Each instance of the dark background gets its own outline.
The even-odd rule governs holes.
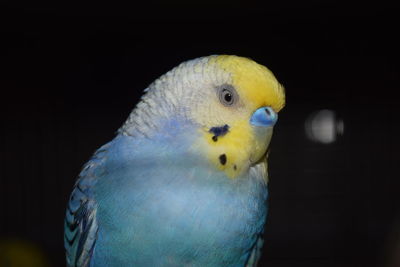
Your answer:
[[[96,148],[112,139],[149,83],[182,61],[209,54],[233,54],[250,57],[270,68],[284,85],[287,93],[287,105],[280,115],[273,140],[270,158],[270,208],[262,266],[276,267],[375,266],[400,267],[400,207],[398,103],[399,77],[397,9],[382,3],[351,5],[328,1],[321,3],[317,1],[280,1],[259,3],[254,1],[198,1],[190,3],[174,0],[166,2],[150,1],[139,7],[134,4],[41,4],[5,2],[0,5],[0,88],[1,92],[0,171],[0,243],[6,246],[10,239],[28,242],[47,257],[51,266],[64,266],[63,235],[63,219],[67,200],[77,174]],[[310,140],[305,133],[305,122],[312,112],[330,108],[344,123],[344,132],[333,143],[323,144]]]

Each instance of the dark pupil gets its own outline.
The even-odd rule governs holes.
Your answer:
[[[225,92],[224,99],[225,101],[229,103],[230,102],[232,101],[232,94],[228,92]]]

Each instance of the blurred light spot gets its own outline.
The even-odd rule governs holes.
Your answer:
[[[50,266],[49,260],[42,249],[36,244],[25,240],[17,239],[4,239],[0,241],[0,266],[15,267],[46,267]]]
[[[384,244],[383,249],[384,247],[382,265],[381,263],[380,266],[391,267],[399,267],[400,265],[400,217],[397,217],[394,221],[394,222],[391,228],[387,233]]]
[[[343,135],[344,131],[344,123],[342,120],[338,119],[334,111],[325,109],[314,112],[307,117],[305,124],[305,130],[307,137],[311,140],[315,142],[326,144],[334,143],[339,135]]]

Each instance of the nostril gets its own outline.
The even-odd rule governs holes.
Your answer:
[[[250,120],[251,124],[255,125],[256,126],[271,126],[275,124],[277,120],[277,115],[272,108],[268,107],[261,107],[254,112]]]

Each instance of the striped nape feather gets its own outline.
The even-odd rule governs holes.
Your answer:
[[[154,132],[158,130],[159,122],[168,119],[172,116],[177,116],[183,119],[191,119],[191,105],[197,105],[206,99],[199,99],[208,91],[202,89],[218,84],[229,79],[229,75],[223,70],[214,65],[209,64],[210,59],[216,56],[209,56],[195,59],[182,63],[157,79],[145,90],[145,94],[142,96],[141,100],[130,114],[128,118],[119,130],[119,133],[136,137],[150,137]],[[192,101],[196,95],[196,101]]]

